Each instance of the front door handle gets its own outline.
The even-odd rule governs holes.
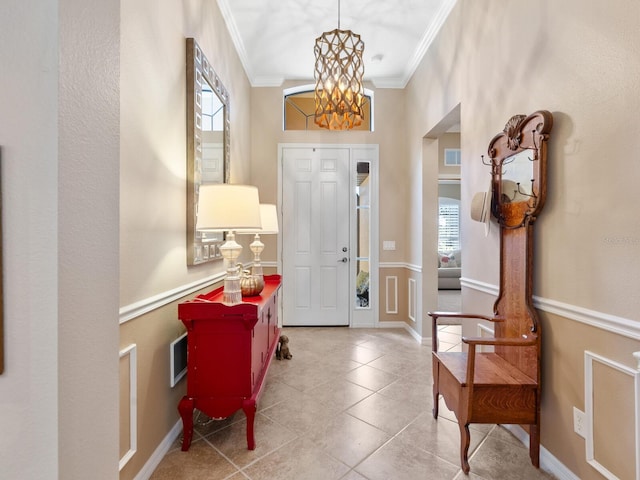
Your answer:
[[[338,263],[347,263],[349,261],[347,257],[343,257],[342,259],[338,260]]]

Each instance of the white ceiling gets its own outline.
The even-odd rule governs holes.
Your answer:
[[[280,86],[284,80],[313,80],[315,39],[324,32],[338,28],[338,0],[217,0],[252,86]],[[364,56],[365,78],[379,88],[403,88],[413,73],[440,27],[455,4],[457,0],[340,0],[340,28],[350,30],[360,35],[365,44]]]

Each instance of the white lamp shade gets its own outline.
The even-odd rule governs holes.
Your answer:
[[[243,231],[260,229],[262,225],[260,213],[259,195],[257,187],[248,185],[224,184],[209,184],[200,186],[199,190],[196,229],[210,231]]]
[[[273,204],[260,204],[260,212],[262,228],[261,229],[253,230],[245,230],[238,233],[247,233],[263,235],[264,234],[279,234],[278,218],[276,206]]]

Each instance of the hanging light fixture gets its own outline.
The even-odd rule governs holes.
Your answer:
[[[349,30],[340,30],[340,0],[338,0],[338,28],[329,32],[325,32],[316,39],[314,48],[315,58],[315,122],[318,126],[332,130],[343,130],[350,129],[362,123],[364,96],[363,78],[364,72],[363,54],[364,50],[364,43],[358,35]]]

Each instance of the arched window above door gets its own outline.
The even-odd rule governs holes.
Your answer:
[[[314,95],[315,85],[309,84],[283,90],[283,130],[325,130],[314,123],[315,104]],[[361,125],[353,128],[353,130],[362,131],[374,131],[374,94],[372,90],[365,89],[365,101],[363,107],[363,117]]]

